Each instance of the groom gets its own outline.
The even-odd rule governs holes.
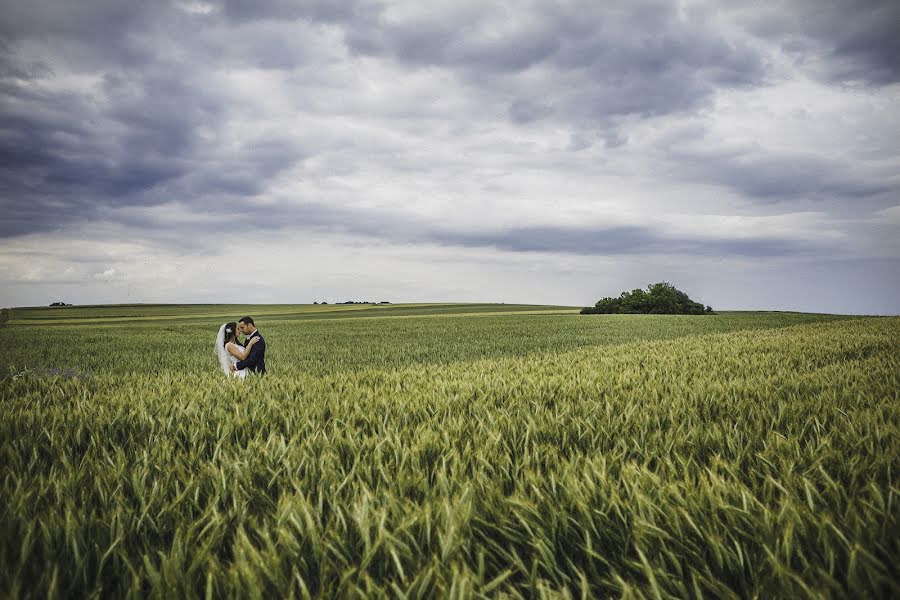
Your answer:
[[[265,355],[266,345],[265,341],[255,326],[252,318],[248,316],[241,318],[237,325],[237,331],[245,336],[244,345],[253,337],[258,337],[259,339],[250,349],[249,354],[246,359],[231,365],[232,371],[247,368],[251,372],[262,374],[266,374],[265,363]]]

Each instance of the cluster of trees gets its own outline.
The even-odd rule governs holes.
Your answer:
[[[691,315],[714,314],[712,308],[691,300],[688,295],[666,282],[661,282],[649,285],[646,291],[642,289],[635,289],[630,292],[623,292],[618,298],[606,297],[601,299],[592,307],[583,308],[580,314],[687,314]]]
[[[51,307],[57,307],[72,306],[72,304],[67,304],[63,302],[54,302],[49,305]]]

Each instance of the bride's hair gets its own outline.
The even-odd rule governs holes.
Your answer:
[[[234,342],[237,343],[236,322],[230,322],[225,324],[225,337],[224,341],[223,346],[230,342]]]

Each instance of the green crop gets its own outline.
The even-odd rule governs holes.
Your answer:
[[[395,368],[424,363],[440,364],[503,356],[523,356],[537,352],[558,352],[584,347],[750,329],[781,327],[848,318],[843,316],[790,313],[723,313],[707,320],[677,315],[579,315],[577,309],[500,305],[444,305],[373,307],[353,305],[251,307],[173,306],[42,309],[15,309],[11,327],[3,331],[4,352],[0,359],[0,369],[50,368],[93,373],[201,374],[217,368],[212,346],[218,326],[250,312],[267,339],[267,368],[273,373],[288,375],[332,373],[369,368]]]
[[[774,314],[727,314],[697,317],[572,315],[561,313],[397,318],[257,321],[269,344],[270,376],[230,382],[217,372],[211,344],[220,315],[103,325],[96,314],[83,325],[16,325],[0,332],[6,352],[0,401],[0,594],[12,597],[120,596],[143,597],[647,597],[887,597],[900,595],[897,468],[900,464],[900,319]]]

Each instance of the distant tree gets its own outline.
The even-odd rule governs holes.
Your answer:
[[[620,312],[620,299],[618,298],[605,297],[597,302],[594,307],[586,307],[581,310],[581,314],[616,314]]]
[[[0,309],[0,328],[6,327],[9,321],[10,310],[8,308]]]
[[[601,299],[592,307],[587,307],[581,310],[581,314],[688,314],[693,315],[714,314],[712,308],[691,300],[688,295],[666,282],[659,282],[648,286],[647,291],[640,289],[635,289],[630,292],[624,292],[617,298],[606,297]]]
[[[71,306],[71,304],[67,304],[63,302],[54,302],[49,305],[52,307],[60,307]]]
[[[639,288],[628,292],[624,292],[620,295],[619,302],[619,312],[634,314],[647,313],[653,308],[651,295]]]

